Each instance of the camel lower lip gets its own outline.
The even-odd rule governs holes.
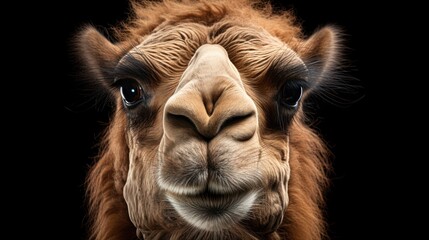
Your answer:
[[[248,212],[249,212],[257,197],[257,191],[251,191],[249,192],[245,192],[233,194],[214,194],[206,193],[195,195],[179,195],[172,193],[167,193],[167,198],[179,215],[192,225],[201,229],[211,231],[218,231],[230,227],[245,217]]]

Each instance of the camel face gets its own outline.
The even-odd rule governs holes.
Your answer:
[[[136,15],[123,29],[118,29],[118,41],[113,44],[92,27],[86,28],[78,38],[79,54],[85,62],[89,73],[110,96],[115,103],[116,110],[106,136],[100,158],[89,174],[88,183],[91,214],[94,221],[92,239],[131,239],[136,237],[151,239],[320,239],[324,233],[324,225],[322,212],[323,192],[327,182],[325,171],[328,167],[325,147],[317,135],[306,125],[303,104],[310,92],[317,92],[334,72],[338,48],[336,30],[327,26],[305,39],[289,14],[277,15],[267,9],[257,9],[248,0],[235,1],[201,1],[193,3],[169,1],[144,5],[135,4],[133,9]]]

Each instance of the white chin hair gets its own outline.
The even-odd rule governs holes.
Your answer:
[[[221,231],[225,229],[230,228],[244,218],[251,208],[257,198],[258,192],[256,191],[253,191],[232,196],[231,195],[223,197],[222,196],[212,199],[208,196],[183,197],[167,193],[167,198],[179,215],[191,225],[199,229],[207,231]]]

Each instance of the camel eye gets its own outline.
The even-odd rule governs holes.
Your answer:
[[[301,85],[293,84],[285,84],[285,86],[283,86],[278,99],[279,103],[284,106],[288,108],[294,109],[298,107],[299,101],[301,100],[303,92],[303,88]]]
[[[132,79],[121,79],[120,81],[119,79],[120,92],[124,103],[127,107],[131,107],[134,106],[144,100],[144,94],[143,90],[141,86],[136,80]]]

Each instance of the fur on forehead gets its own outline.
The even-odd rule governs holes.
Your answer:
[[[329,70],[335,66],[334,62],[337,57],[337,30],[331,27],[324,28],[307,40],[303,36],[299,25],[295,23],[293,15],[288,12],[277,14],[273,12],[268,4],[255,3],[254,1],[239,0],[237,1],[173,1],[132,3],[134,16],[129,20],[114,30],[117,41],[113,43],[92,27],[87,27],[78,38],[79,55],[86,63],[88,73],[99,80],[112,79],[111,73],[118,62],[129,51],[139,45],[152,46],[144,48],[144,55],[150,58],[153,54],[160,63],[173,58],[179,62],[167,64],[154,64],[159,68],[157,72],[168,76],[177,73],[177,69],[186,66],[187,62],[198,47],[205,43],[219,43],[230,47],[231,59],[234,63],[234,51],[238,51],[246,45],[254,48],[256,54],[249,54],[264,59],[285,45],[302,58],[305,63],[313,68],[311,72],[319,81],[330,74]],[[257,47],[263,47],[263,49],[256,51]],[[102,85],[106,85],[106,82],[101,81]],[[253,19],[250,23],[246,19]],[[162,48],[163,52],[156,50]],[[264,69],[263,65],[258,67]]]
[[[135,45],[139,42],[142,36],[146,36],[154,31],[167,25],[174,25],[185,22],[192,23],[197,23],[208,26],[215,24],[220,21],[237,20],[236,22],[248,22],[247,19],[252,19],[252,24],[259,26],[274,35],[289,43],[298,42],[302,36],[301,30],[300,26],[296,23],[294,15],[289,12],[285,12],[274,14],[271,7],[268,2],[262,4],[260,1],[244,0],[229,1],[225,0],[215,1],[205,0],[202,1],[188,0],[182,1],[164,1],[160,3],[145,1],[141,2],[137,1],[132,1],[132,7],[134,15],[128,22],[115,30],[116,36],[119,41],[133,42]]]

